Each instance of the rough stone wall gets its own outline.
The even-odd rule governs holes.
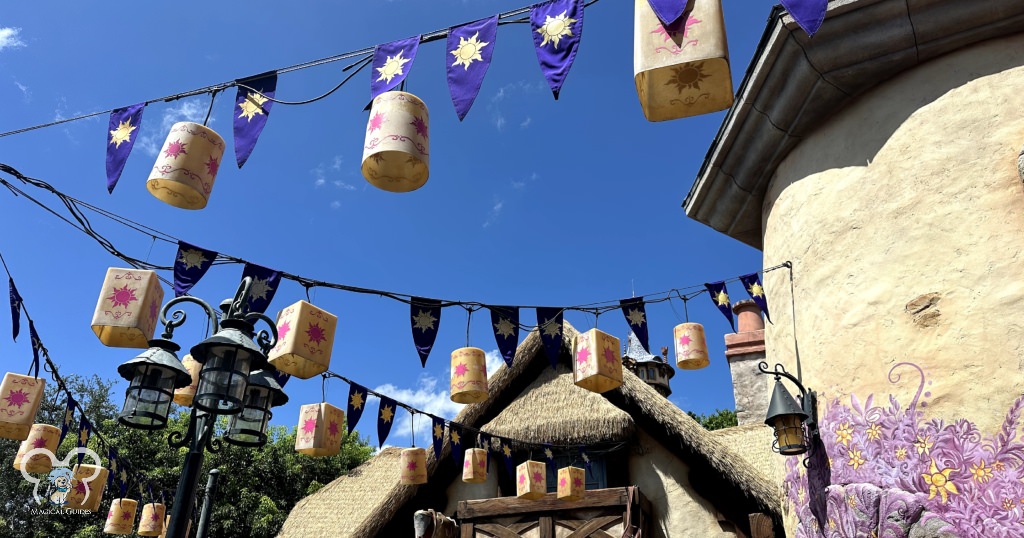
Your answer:
[[[773,379],[769,376],[760,375],[757,367],[759,362],[766,359],[764,353],[741,355],[729,358],[729,365],[732,378],[738,425],[764,422],[770,398],[770,392],[766,382]]]

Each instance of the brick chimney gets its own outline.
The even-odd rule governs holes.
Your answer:
[[[753,300],[743,300],[735,303],[732,309],[737,319],[737,333],[725,335],[726,354],[732,377],[738,424],[760,423],[765,419],[770,397],[768,387],[764,377],[758,373],[758,363],[766,359],[764,332],[764,323],[761,310]]]

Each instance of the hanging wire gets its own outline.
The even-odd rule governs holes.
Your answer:
[[[219,91],[219,89],[214,89],[211,93],[210,103],[205,118],[203,122],[203,126],[207,126],[213,110],[213,108],[217,94]]]

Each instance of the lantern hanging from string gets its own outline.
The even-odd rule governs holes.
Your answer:
[[[184,406],[191,406],[199,384],[200,376],[202,365],[192,358],[191,354],[186,354],[182,360],[182,364],[189,373],[191,380],[190,384],[186,387],[174,390],[173,400],[176,404]]]
[[[318,404],[309,404],[301,406],[296,434],[295,452],[317,457],[333,456],[339,453],[342,440],[342,430],[345,426],[344,411],[328,403],[320,403]]]
[[[585,494],[585,470],[577,467],[569,466],[558,469],[557,497],[559,500],[574,501],[581,500]]]
[[[206,206],[225,151],[224,139],[217,133],[206,126],[190,122],[179,122],[172,126],[165,142],[158,155],[147,182],[147,188],[154,197],[172,206],[184,209],[197,210]]]
[[[733,102],[732,78],[729,65],[728,50],[721,0],[693,0],[693,9],[668,26],[663,25],[654,12],[647,0],[635,0],[634,31],[634,77],[640,104],[648,121],[661,121],[688,117],[727,109]]]
[[[304,301],[301,300],[280,311],[277,318],[278,341],[269,354],[269,362],[278,370],[302,379],[309,379],[326,371],[329,367],[337,324],[337,317]]]
[[[472,448],[465,451],[463,472],[462,477],[463,482],[470,483],[483,483],[487,481],[487,472],[488,458],[486,450],[479,448]]]
[[[536,500],[544,497],[547,491],[546,480],[546,464],[543,462],[528,460],[519,465],[516,473],[517,481],[516,485],[518,498],[528,500]]]
[[[34,422],[37,411],[44,396],[45,379],[8,372],[0,383],[0,438],[24,441],[28,436]]]
[[[166,510],[165,504],[151,502],[144,505],[140,518],[138,536],[160,536],[164,531],[164,521]]]
[[[152,339],[158,322],[160,308],[164,294],[157,275],[154,271],[117,268],[108,268],[101,290],[92,322],[92,329],[102,343],[108,347],[148,348],[148,341]]]
[[[103,531],[105,534],[122,535],[132,534],[134,525],[134,521],[138,505],[138,501],[131,499],[120,498],[112,500]]]
[[[402,450],[400,454],[400,463],[401,467],[400,476],[400,482],[404,485],[418,485],[427,483],[427,472],[426,453],[425,449],[413,447]]]
[[[170,514],[165,517],[163,529],[158,538],[166,538],[167,529],[169,528],[170,518]],[[185,536],[190,536],[191,530],[192,521],[193,520],[189,519]]]
[[[673,332],[676,362],[678,368],[686,370],[692,370],[704,368],[710,364],[704,328],[701,324],[697,323],[686,322],[675,326]]]
[[[33,424],[27,437],[20,445],[13,464],[14,469],[21,470],[24,465],[24,471],[30,473],[49,473],[52,468],[51,454],[56,454],[60,435],[60,428],[45,424]],[[33,449],[46,449],[50,454],[38,453],[26,458],[26,454]]]
[[[451,355],[451,370],[450,399],[454,402],[462,404],[480,403],[488,398],[488,390],[486,362],[486,354],[482,349],[471,347],[465,347],[454,350]]]
[[[80,464],[73,467],[71,487],[66,498],[66,509],[80,509],[94,512],[98,510],[104,493],[109,472],[106,468],[94,465]]]
[[[427,106],[415,95],[399,91],[389,91],[379,95],[373,100],[365,139],[361,170],[364,177],[369,183],[383,190],[393,192],[410,192],[422,187],[429,177],[429,118]]]
[[[574,380],[576,385],[596,393],[603,393],[621,386],[622,380],[622,365],[619,339],[595,328],[576,335],[573,347],[573,356]]]

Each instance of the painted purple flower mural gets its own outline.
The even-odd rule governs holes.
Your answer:
[[[911,403],[906,408],[891,394],[887,404],[877,405],[873,395],[862,402],[852,394],[848,404],[836,398],[828,402],[820,423],[824,454],[816,454],[824,476],[817,476],[812,462],[810,480],[797,458],[789,458],[786,484],[790,506],[800,520],[796,533],[797,538],[872,536],[906,537],[914,524],[964,537],[990,538],[1024,536],[1024,442],[1020,440],[1024,394],[1012,404],[998,433],[985,435],[971,422],[962,418],[949,423],[939,419],[924,420],[925,375],[921,368],[911,363],[899,363],[889,373],[889,381],[894,384],[900,381],[899,369],[914,368],[920,376],[919,387]]]

